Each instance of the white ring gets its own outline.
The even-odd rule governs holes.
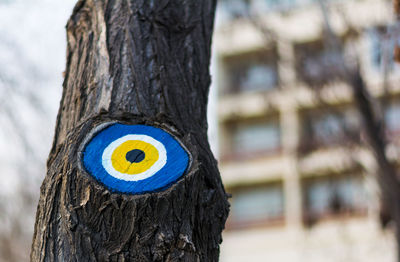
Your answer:
[[[137,181],[145,179],[152,176],[157,172],[165,165],[167,161],[167,157],[166,150],[163,144],[151,137],[146,135],[127,135],[114,141],[107,146],[104,151],[102,157],[102,164],[106,171],[112,176],[118,179],[128,181]],[[138,140],[149,143],[155,147],[158,150],[159,156],[158,160],[147,170],[141,173],[135,174],[133,175],[122,173],[114,169],[111,158],[112,154],[116,148],[124,142],[130,140]]]

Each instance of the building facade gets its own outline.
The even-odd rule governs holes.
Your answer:
[[[377,168],[372,154],[363,142],[366,138],[352,96],[351,89],[341,77],[341,57],[348,64],[359,63],[363,77],[385,122],[387,138],[390,142],[387,149],[388,157],[394,161],[400,157],[400,102],[400,68],[391,60],[394,43],[392,33],[393,16],[390,1],[374,0],[332,0],[328,1],[298,0],[221,0],[218,7],[214,43],[214,84],[218,90],[218,157],[222,177],[228,193],[232,194],[230,215],[228,219],[221,251],[221,261],[395,261],[395,242],[390,224],[383,228],[380,218],[379,188],[376,183]]]

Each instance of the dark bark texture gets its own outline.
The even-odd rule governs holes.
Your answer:
[[[222,240],[221,235],[229,209],[226,194],[222,184],[216,162],[208,145],[206,110],[210,80],[209,68],[211,39],[216,0],[187,0],[181,1],[155,0],[84,0],[78,2],[67,25],[68,46],[65,78],[53,145],[47,164],[48,171],[41,188],[31,255],[31,261],[217,261],[219,256],[219,246]],[[81,168],[80,159],[80,147],[87,136],[99,125],[111,121],[133,124],[148,124],[166,129],[182,142],[192,156],[192,166],[178,182],[162,192],[139,195],[129,195],[110,192]]]
[[[375,159],[379,169],[377,180],[381,190],[383,206],[386,210],[389,219],[394,221],[396,232],[397,256],[397,261],[400,262],[400,183],[395,166],[390,161],[386,155],[386,151],[387,141],[385,141],[385,135],[382,121],[375,112],[371,97],[363,79],[359,69],[352,72],[349,76],[350,77],[349,82],[352,87],[355,101],[363,121],[364,122],[365,132],[368,138],[368,143],[375,157]]]

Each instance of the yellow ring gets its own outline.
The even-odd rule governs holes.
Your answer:
[[[111,157],[112,165],[115,170],[121,173],[132,175],[143,173],[147,170],[158,160],[159,156],[158,150],[151,144],[140,140],[128,140],[123,143],[114,150]],[[145,153],[145,157],[142,161],[137,163],[132,163],[126,160],[126,154],[130,151],[136,149],[143,151]]]

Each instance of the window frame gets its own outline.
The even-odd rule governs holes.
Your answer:
[[[250,185],[244,185],[230,189],[232,196],[231,201],[231,211],[226,223],[226,227],[228,230],[235,229],[240,229],[252,227],[266,227],[283,226],[285,222],[286,203],[285,196],[284,188],[284,184],[282,180],[277,180],[258,184]],[[257,219],[239,220],[235,220],[233,211],[232,211],[235,207],[234,200],[235,202],[235,194],[238,194],[238,192],[250,192],[253,190],[267,189],[279,188],[281,200],[281,214],[274,217],[265,218]]]
[[[244,161],[261,157],[281,154],[282,150],[282,133],[279,116],[277,115],[268,117],[247,119],[241,119],[230,122],[224,124],[224,128],[226,128],[228,136],[226,141],[229,146],[225,148],[222,154],[222,160],[227,161],[235,161],[239,160]],[[273,148],[269,148],[261,149],[250,151],[236,152],[234,138],[235,140],[235,131],[241,127],[246,126],[256,125],[258,124],[264,124],[268,126],[274,126],[278,132],[278,137],[277,146]]]
[[[318,223],[331,220],[344,219],[355,217],[366,216],[368,212],[368,203],[370,199],[367,188],[365,186],[365,181],[364,176],[362,172],[356,171],[352,171],[354,172],[349,172],[337,174],[334,173],[307,177],[303,177],[301,185],[302,189],[302,198],[303,222],[305,226],[311,226]],[[328,181],[331,185],[334,181],[336,187],[341,182],[347,179],[354,179],[359,182],[359,184],[362,188],[365,197],[364,206],[346,206],[341,210],[334,211],[330,210],[327,210],[320,213],[313,213],[310,209],[310,205],[308,197],[309,188],[311,184],[316,183],[316,181]],[[330,190],[338,190],[330,188]]]
[[[223,67],[224,83],[220,83],[222,87],[220,95],[222,96],[267,92],[278,89],[280,85],[280,77],[278,67],[278,61],[279,59],[276,46],[272,44],[272,47],[267,50],[256,50],[235,55],[222,57],[221,60]],[[241,77],[238,75],[243,75],[248,72],[252,65],[269,67],[274,74],[275,77],[271,84],[262,89],[253,89],[240,86],[241,79],[235,79]]]
[[[308,85],[313,86],[317,86],[327,84],[333,82],[341,82],[341,77],[340,66],[335,64],[333,60],[328,63],[321,63],[321,61],[324,62],[325,55],[334,52],[339,52],[339,55],[344,56],[346,50],[342,49],[337,51],[330,50],[326,47],[322,39],[318,39],[313,41],[297,43],[294,43],[295,59],[295,65],[296,77],[297,81],[302,82]],[[306,74],[305,71],[306,66],[304,63],[309,60],[315,60],[319,68],[325,68],[323,73],[317,72],[318,77],[311,76]],[[332,65],[332,68],[327,68],[327,64]],[[346,41],[343,38],[342,41]]]
[[[333,148],[339,146],[343,146],[344,144],[353,142],[357,143],[361,142],[362,135],[361,130],[361,119],[355,108],[348,104],[343,104],[333,108],[320,107],[322,108],[305,109],[301,113],[301,141],[299,145],[299,151],[305,153],[323,148]],[[331,115],[339,118],[341,123],[339,130],[340,134],[333,136],[330,141],[324,141],[321,139],[316,139],[316,132],[313,130],[315,125],[322,120]]]

